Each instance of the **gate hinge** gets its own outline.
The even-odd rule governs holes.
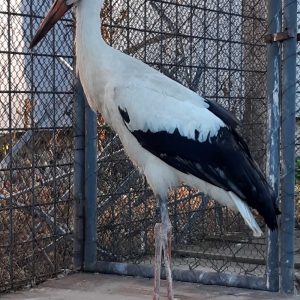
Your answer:
[[[264,39],[266,43],[271,43],[276,42],[280,41],[278,42],[284,41],[293,37],[294,36],[289,33],[291,32],[285,31],[283,32],[279,32],[271,34],[268,34],[264,36]],[[297,36],[297,41],[298,39],[298,34]]]

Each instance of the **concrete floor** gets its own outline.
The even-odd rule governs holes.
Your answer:
[[[139,278],[117,276],[111,275],[79,273],[67,276],[60,279],[49,280],[35,288],[30,289],[8,294],[0,296],[2,300],[95,300],[123,300],[152,299],[152,280]],[[210,286],[195,284],[174,282],[175,300],[206,300],[210,299],[225,300],[233,299],[238,300],[263,299],[265,300],[278,299],[300,300],[300,296],[287,296],[273,293],[217,286]],[[166,299],[166,292],[164,280],[161,294],[161,300]]]

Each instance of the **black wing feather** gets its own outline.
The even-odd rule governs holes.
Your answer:
[[[236,119],[234,115],[221,106],[221,105],[214,101],[212,101],[205,99],[204,101],[208,104],[209,104],[208,110],[221,119],[224,123],[233,128],[235,128],[238,124],[239,126],[239,121]]]
[[[222,127],[216,136],[210,137],[204,142],[197,141],[197,133],[195,130],[195,139],[191,139],[181,135],[178,129],[171,133],[164,131],[155,132],[138,130],[131,131],[142,147],[161,159],[162,161],[186,174],[191,174],[203,180],[227,191],[232,191],[237,195],[251,207],[256,209],[264,218],[269,228],[274,230],[277,226],[276,214],[277,210],[273,193],[259,168],[252,158],[246,144],[234,129],[229,127]],[[128,120],[130,116],[123,119],[128,129],[126,119]]]

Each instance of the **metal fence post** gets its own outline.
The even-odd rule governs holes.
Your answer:
[[[75,205],[74,235],[74,265],[75,269],[79,270],[83,270],[84,250],[83,244],[84,240],[84,197],[85,155],[85,140],[84,136],[85,132],[85,100],[83,90],[79,79],[77,77],[75,88],[74,111],[74,181],[73,190]]]
[[[297,21],[297,1],[293,0],[284,0],[284,27],[292,37],[283,42],[283,61],[282,70],[283,74],[282,91],[282,141],[283,145],[282,156],[283,173],[282,186],[282,198],[281,237],[281,285],[283,292],[289,293],[293,293],[294,289],[294,222],[295,224],[294,216],[295,202],[294,195],[295,173],[295,104],[296,90],[295,86],[296,82],[296,65]]]
[[[85,209],[85,230],[84,271],[93,271],[95,267],[96,263],[96,210],[97,188],[97,148],[96,144],[97,136],[97,118],[95,113],[91,109],[86,100],[85,107]]]
[[[281,65],[280,42],[275,42],[268,45],[267,84],[268,123],[267,164],[267,173],[269,181],[275,193],[277,200],[279,195],[279,188],[280,170],[279,166],[280,162],[280,107],[281,85],[280,77],[281,69]],[[267,268],[267,288],[272,291],[279,291],[279,258],[278,231],[272,231],[268,230],[268,245]],[[281,32],[282,24],[281,0],[268,0],[268,21],[269,33]]]

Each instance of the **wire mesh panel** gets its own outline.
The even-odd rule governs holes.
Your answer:
[[[266,156],[266,102],[265,97],[266,49],[263,37],[267,30],[266,18],[267,10],[265,1],[232,0],[196,1],[160,1],[156,0],[116,1],[109,0],[102,12],[102,34],[108,43],[114,47],[145,62],[170,77],[209,99],[215,100],[233,113],[241,122],[241,132],[247,141],[256,160],[264,171]],[[98,123],[99,145],[98,170],[98,237],[98,260],[142,264],[151,263],[154,253],[154,225],[157,221],[155,200],[144,179],[132,165],[125,155],[117,136],[106,127],[100,116]],[[173,263],[175,268],[180,269],[224,272],[260,276],[265,275],[266,242],[264,238],[254,238],[239,215],[225,208],[198,192],[182,187],[169,195],[169,208],[173,229]]]
[[[0,291],[38,282],[69,267],[71,262],[72,246],[71,237],[72,205],[72,165],[73,157],[72,134],[72,118],[73,76],[65,62],[72,64],[73,56],[73,35],[70,25],[70,15],[56,27],[34,51],[27,49],[32,36],[53,0],[0,0]]]

